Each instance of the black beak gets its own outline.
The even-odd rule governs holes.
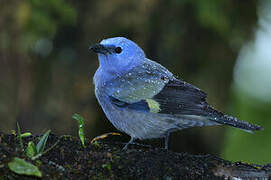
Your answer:
[[[96,53],[106,54],[110,52],[109,51],[106,47],[101,44],[94,44],[94,45],[89,47],[89,50],[91,50]]]

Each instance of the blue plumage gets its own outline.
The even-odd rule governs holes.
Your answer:
[[[226,115],[216,110],[207,103],[206,99],[207,95],[202,91],[196,87],[177,78],[163,66],[153,61],[146,58],[143,50],[135,43],[123,37],[116,37],[103,40],[98,44],[94,45],[90,49],[98,54],[99,63],[100,65],[94,76],[95,94],[102,108],[110,122],[118,129],[130,135],[132,139],[126,144],[125,148],[136,139],[145,139],[165,137],[165,148],[168,148],[168,137],[170,132],[196,126],[208,126],[225,124],[248,131],[261,130],[260,126],[254,125],[241,121],[236,118]]]

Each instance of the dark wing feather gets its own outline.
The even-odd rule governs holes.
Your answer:
[[[206,112],[203,111],[207,108],[208,105],[206,101],[206,97],[207,97],[206,93],[205,93],[196,87],[192,85],[181,80],[175,79],[174,80],[170,80],[165,86],[159,94],[155,95],[152,99],[156,101],[160,104],[160,109],[159,113],[172,114],[193,115],[202,115]]]

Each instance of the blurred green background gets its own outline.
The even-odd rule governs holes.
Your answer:
[[[86,120],[86,133],[89,138],[108,132],[116,130],[105,117],[95,98],[93,89],[92,78],[98,65],[97,56],[88,52],[88,46],[105,38],[117,36],[124,36],[138,43],[144,50],[148,57],[162,64],[181,78],[199,87],[208,94],[208,102],[218,109],[246,121],[253,122],[263,126],[266,130],[252,134],[228,127],[211,127],[187,129],[173,134],[170,140],[170,149],[175,151],[201,154],[208,153],[219,155],[229,160],[240,160],[260,164],[271,162],[271,144],[269,139],[271,134],[271,19],[271,4],[269,0],[264,1],[246,0],[247,1],[225,0],[216,1],[210,0],[133,0],[129,1],[123,0],[110,1],[106,0],[86,1],[66,0],[8,0],[0,0],[0,131],[8,133],[16,127],[16,120],[20,123],[22,129],[39,135],[49,128],[55,133],[60,135],[65,134],[77,135],[77,122],[70,117],[76,112],[82,115]]]

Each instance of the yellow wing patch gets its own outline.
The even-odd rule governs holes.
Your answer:
[[[150,112],[154,113],[158,113],[161,109],[160,108],[160,104],[156,101],[152,99],[146,99],[146,101],[150,110]]]

